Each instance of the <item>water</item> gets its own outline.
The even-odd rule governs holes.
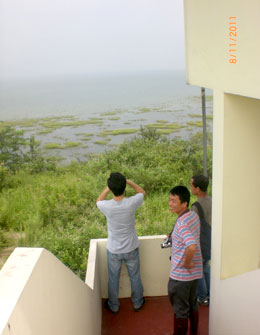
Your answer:
[[[51,77],[0,81],[0,121],[42,118],[47,117],[62,117],[71,116],[78,120],[85,120],[98,117],[102,118],[102,124],[86,125],[75,128],[71,127],[56,128],[51,134],[39,135],[40,125],[36,125],[25,130],[27,135],[35,134],[37,139],[41,142],[43,148],[46,143],[53,142],[63,144],[67,141],[79,141],[79,133],[90,132],[94,135],[80,147],[63,150],[48,150],[49,153],[62,156],[67,159],[82,158],[85,154],[102,151],[136,135],[124,135],[110,136],[107,144],[102,145],[94,143],[101,139],[100,132],[106,130],[129,128],[138,128],[158,121],[171,123],[176,122],[181,125],[185,125],[189,120],[194,121],[199,119],[190,118],[189,114],[201,114],[200,87],[185,85],[185,72],[156,72],[152,73],[87,75]],[[197,127],[186,127],[175,133],[171,133],[170,137],[179,136],[186,139],[190,134],[202,130]],[[212,114],[212,101],[208,101],[207,106],[207,113]],[[114,115],[104,115],[109,112]],[[111,120],[113,116],[118,119]],[[211,95],[210,91],[205,92]]]

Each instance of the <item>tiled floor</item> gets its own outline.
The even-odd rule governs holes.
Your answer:
[[[161,297],[146,297],[146,303],[140,312],[134,312],[130,298],[120,299],[120,310],[118,314],[113,314],[109,311],[103,308],[102,315],[102,335],[165,335],[169,335],[173,333],[173,311],[167,296]],[[199,311],[200,318],[199,325],[200,335],[208,335],[208,326],[209,308],[202,306]]]

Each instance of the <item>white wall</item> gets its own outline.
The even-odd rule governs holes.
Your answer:
[[[212,0],[184,0],[185,18],[186,69],[186,73],[187,83],[194,85],[207,87],[213,89],[218,89],[224,92],[247,96],[251,97],[260,98],[260,79],[259,70],[260,48],[259,38],[260,30],[260,21],[259,17],[260,7],[260,0],[220,0],[216,1]],[[229,40],[229,23],[235,20],[229,20],[229,17],[237,17],[236,23],[237,33],[236,42]],[[229,63],[229,50],[233,50],[235,47],[237,63],[233,64]],[[230,43],[236,43],[236,46],[229,46]]]
[[[211,293],[210,314],[210,335],[260,335],[260,320],[259,316],[260,304],[260,230],[258,208],[259,208],[260,170],[260,134],[259,130],[260,120],[260,45],[258,37],[260,32],[260,0],[221,0],[217,1],[209,0],[184,0],[185,13],[186,73],[187,83],[214,89],[213,148],[213,155],[212,196],[213,200],[212,229]],[[229,43],[233,43],[229,38],[230,21],[235,21],[237,35],[236,40],[236,64],[229,63]],[[234,20],[229,20],[230,17],[238,17]]]
[[[101,299],[97,296],[96,292],[91,289],[58,260],[55,256],[43,249],[33,248],[16,248],[5,264],[0,273],[0,334],[5,335],[9,334],[22,335],[70,335],[74,334],[81,335],[99,335],[101,330]]]
[[[170,270],[170,262],[169,258],[170,254],[170,248],[162,249],[160,245],[165,237],[166,236],[153,236],[139,237],[140,246],[139,247],[140,255],[141,277],[144,288],[144,296],[160,296],[167,295],[167,287]],[[106,239],[101,239],[96,241],[98,241],[99,259],[98,263],[101,283],[101,293],[103,299],[108,297],[107,289],[108,274],[107,271]],[[121,272],[119,292],[119,297],[127,297],[131,296],[130,282],[125,264],[123,264]]]

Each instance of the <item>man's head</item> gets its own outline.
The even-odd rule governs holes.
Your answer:
[[[184,186],[177,186],[173,188],[172,188],[170,192],[169,201],[169,206],[172,213],[180,214],[188,208],[190,200],[190,193],[188,189]]]
[[[107,180],[107,184],[109,188],[113,193],[115,196],[119,196],[123,194],[125,190],[126,186],[126,180],[125,176],[118,172],[114,172],[110,174],[110,176]]]
[[[192,177],[190,184],[191,191],[193,195],[198,195],[199,191],[200,193],[201,191],[206,193],[208,187],[209,181],[208,177],[207,177],[203,175],[196,175]]]

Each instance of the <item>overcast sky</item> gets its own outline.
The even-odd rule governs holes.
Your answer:
[[[55,74],[71,74],[101,72],[124,72],[135,71],[184,69],[184,43],[183,0],[0,0],[0,77],[6,77],[33,76]]]

